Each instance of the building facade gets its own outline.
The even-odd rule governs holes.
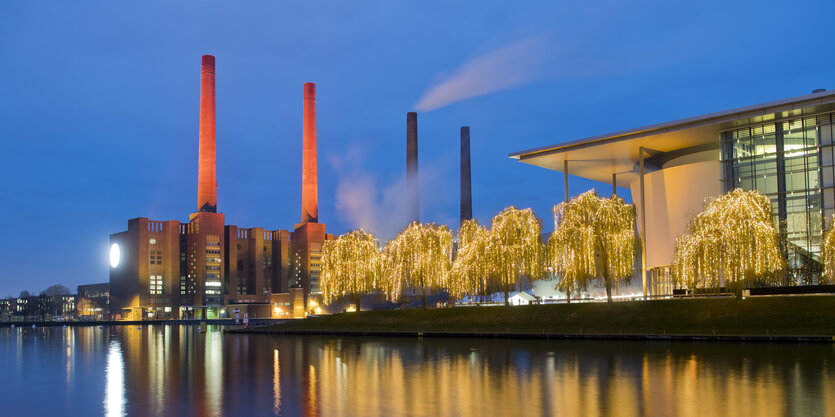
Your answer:
[[[822,270],[821,240],[827,222],[835,213],[835,151],[833,147],[833,121],[835,117],[835,91],[816,90],[812,94],[602,135],[514,153],[510,157],[526,163],[602,182],[629,189],[636,208],[637,228],[643,247],[640,265],[645,294],[663,294],[672,291],[670,267],[677,237],[686,230],[688,223],[704,206],[706,200],[736,188],[759,191],[771,200],[773,221],[780,233],[783,251],[789,263],[784,285],[817,284]]]
[[[303,317],[308,311],[309,297],[318,295],[318,275],[322,242],[334,237],[326,233],[324,224],[318,222],[315,97],[315,84],[306,82],[304,89],[302,222],[297,224],[293,232],[226,225],[224,214],[217,210],[216,154],[214,85],[215,81],[215,58],[208,55],[202,57],[197,211],[191,214],[187,223],[174,220],[158,221],[140,217],[128,220],[128,230],[111,235],[110,312],[114,319],[227,318],[251,311],[286,319],[290,311],[292,317]]]
[[[103,320],[108,319],[110,296],[110,283],[100,283],[96,284],[79,285],[77,288],[77,296],[76,301],[78,317],[83,320]]]

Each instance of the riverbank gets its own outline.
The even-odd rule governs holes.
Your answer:
[[[106,326],[164,325],[204,325],[204,324],[229,326],[237,325],[241,325],[242,319],[236,324],[234,319],[207,319],[203,320],[195,319],[173,319],[171,320],[144,320],[140,321],[132,320],[111,320],[89,321],[12,321],[0,322],[0,328],[13,326],[20,327],[30,327],[33,325],[39,327]],[[252,326],[262,326],[273,325],[287,321],[287,319],[255,318],[250,318],[248,323]]]
[[[835,336],[835,296],[786,296],[780,297],[756,297],[743,300],[730,298],[656,300],[641,302],[594,303],[497,307],[462,307],[438,309],[354,312],[292,321],[276,325],[248,329],[230,330],[231,333],[390,335],[397,336],[464,336],[574,338],[657,339],[688,340],[696,339],[735,340],[786,340],[833,341]]]

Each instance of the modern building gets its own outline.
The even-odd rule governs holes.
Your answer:
[[[292,317],[303,317],[308,311],[309,297],[318,295],[318,277],[322,242],[333,237],[318,220],[315,95],[315,83],[305,83],[304,87],[302,223],[296,224],[295,231],[248,228],[225,224],[224,213],[218,212],[217,191],[215,120],[215,57],[205,54],[202,58],[197,211],[191,214],[187,223],[174,220],[158,221],[140,217],[128,220],[128,230],[111,235],[110,312],[114,317],[123,319],[210,318],[234,317],[237,313],[259,312],[259,317],[270,314],[283,318],[292,310]]]
[[[512,153],[510,157],[529,164],[629,189],[637,212],[637,229],[643,243],[641,265],[644,294],[671,291],[671,268],[675,240],[686,228],[691,218],[703,208],[705,200],[736,188],[759,191],[771,200],[774,223],[780,232],[789,266],[785,284],[816,284],[821,271],[821,241],[825,223],[835,212],[835,152],[833,145],[835,114],[835,91],[815,90],[812,94],[606,134]]]
[[[110,283],[100,283],[96,284],[78,285],[77,290],[76,306],[77,308],[77,316],[82,319],[93,320],[103,320],[108,318],[110,295]]]

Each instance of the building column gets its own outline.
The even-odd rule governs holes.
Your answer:
[[[640,146],[639,151],[640,185],[641,215],[641,257],[642,279],[642,284],[643,296],[646,301],[647,298],[647,275],[646,252],[646,222],[645,181],[644,176],[645,172],[644,167],[644,148]]]
[[[612,174],[613,188],[613,196],[617,196],[617,190],[616,177],[616,173],[614,173]]]
[[[564,202],[567,204],[569,201],[568,174],[568,160],[564,158]],[[566,288],[566,302],[570,305],[570,299],[571,293],[570,288]]]
[[[564,201],[567,203],[569,200],[568,178],[568,160],[564,158],[564,188],[565,194]]]

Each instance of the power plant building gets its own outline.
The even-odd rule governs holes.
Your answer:
[[[225,224],[223,213],[218,212],[217,193],[215,120],[215,58],[206,54],[202,57],[199,137],[198,192],[197,208],[186,223],[175,220],[159,221],[136,217],[128,221],[128,230],[110,235],[110,314],[123,319],[204,318],[234,317],[240,312],[259,317],[303,317],[308,311],[309,297],[319,294],[318,279],[322,242],[334,237],[326,233],[324,224],[318,223],[315,94],[315,83],[305,83],[304,87],[302,223],[296,224],[294,231],[247,228]]]
[[[812,94],[566,142],[512,153],[510,157],[529,164],[630,189],[637,214],[637,229],[644,247],[641,265],[645,293],[663,293],[671,288],[671,267],[676,239],[686,228],[689,222],[704,206],[706,200],[736,188],[759,191],[771,200],[774,223],[782,237],[789,268],[785,284],[816,284],[822,270],[821,243],[825,219],[831,218],[835,209],[835,91],[816,90]]]

